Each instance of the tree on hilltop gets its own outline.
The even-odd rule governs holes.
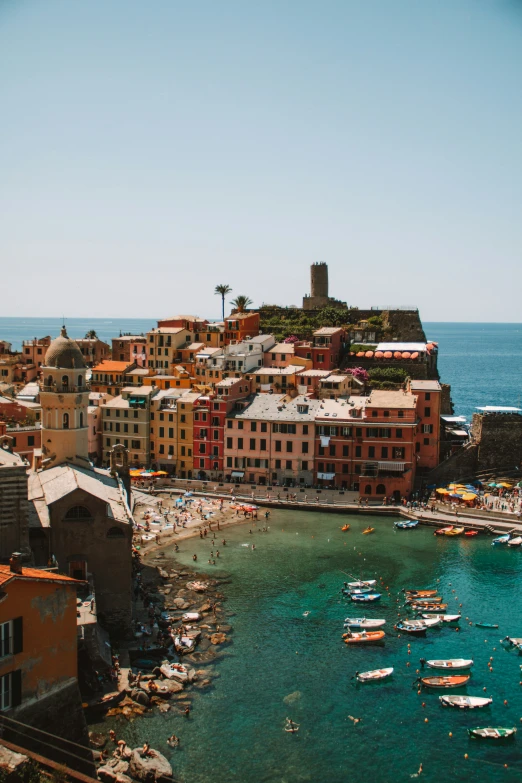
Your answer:
[[[238,295],[231,303],[234,308],[240,312],[242,312],[247,308],[253,303],[249,297],[245,295]]]

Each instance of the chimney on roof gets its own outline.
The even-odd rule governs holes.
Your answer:
[[[10,559],[9,561],[10,569],[11,573],[22,574],[22,554],[18,552],[13,552]]]

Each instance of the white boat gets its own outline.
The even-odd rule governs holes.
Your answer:
[[[454,622],[458,622],[461,618],[460,614],[455,615],[435,614],[421,614],[420,616],[425,620],[434,618],[433,619],[437,618],[440,622],[449,623]]]
[[[439,624],[439,620],[431,618],[427,619],[416,619],[418,620],[403,619],[401,622],[403,626],[411,628],[423,628],[434,627]]]
[[[358,681],[363,682],[367,682],[379,680],[386,678],[392,675],[394,670],[392,666],[388,668],[386,668],[364,672],[356,672],[356,677]]]
[[[429,659],[431,660],[420,659],[422,663],[433,669],[444,669],[459,670],[468,669],[473,666],[473,659],[466,659],[458,658],[456,659]]]
[[[508,546],[513,547],[518,547],[522,545],[522,537],[520,536],[516,536],[518,537],[513,538],[508,541]]]
[[[507,642],[522,651],[522,637],[510,637],[506,636],[501,642]]]
[[[371,587],[375,586],[378,580],[374,580],[360,581],[350,582],[344,583],[344,587],[346,588],[361,589],[359,588]]]
[[[184,654],[192,652],[195,648],[195,639],[191,638],[187,636],[176,636],[173,638],[174,648],[178,654]]]
[[[199,612],[189,612],[184,614],[183,613],[182,618],[181,618],[183,622],[195,622],[200,620],[202,616]]]
[[[375,628],[383,626],[387,621],[384,619],[378,619],[356,618],[346,618],[344,624],[344,628]]]
[[[492,698],[467,696],[461,695],[443,695],[439,697],[439,699],[442,705],[463,709],[468,709],[481,708],[487,706],[493,702]]]
[[[181,682],[185,682],[188,681],[189,675],[189,668],[183,664],[164,662],[160,667],[161,673],[168,679],[175,679]]]

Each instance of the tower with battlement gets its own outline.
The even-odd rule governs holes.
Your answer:
[[[311,286],[311,293],[303,298],[303,309],[308,311],[313,310],[318,310],[328,306],[346,308],[346,303],[329,297],[328,284],[328,265],[324,262],[316,262],[310,266]]]

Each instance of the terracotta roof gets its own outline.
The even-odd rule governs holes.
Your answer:
[[[0,585],[3,585],[14,579],[27,579],[33,581],[50,581],[58,583],[69,583],[72,585],[81,584],[81,582],[70,577],[52,572],[39,569],[22,567],[22,573],[15,573],[11,571],[9,565],[0,565]]]

